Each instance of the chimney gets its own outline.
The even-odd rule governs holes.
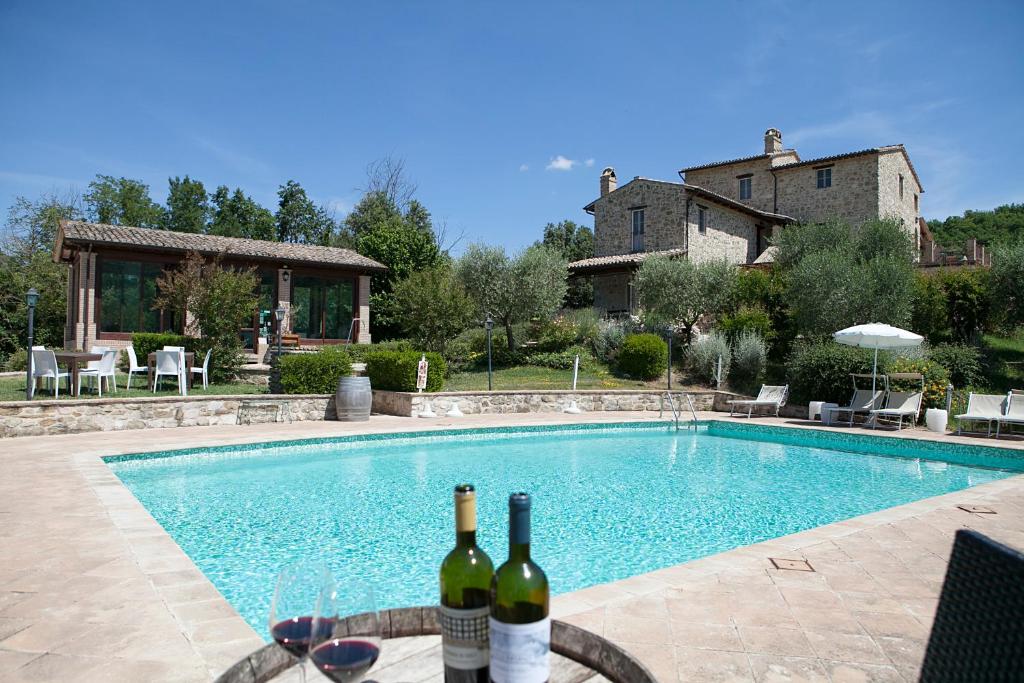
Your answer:
[[[612,167],[606,167],[603,171],[600,178],[600,196],[603,197],[616,189],[617,185],[617,180],[615,172]]]
[[[764,154],[770,154],[777,153],[782,151],[782,134],[778,129],[770,128],[765,132],[764,141]]]

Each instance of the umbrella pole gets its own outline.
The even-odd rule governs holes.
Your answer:
[[[872,404],[873,404],[876,387],[877,364],[878,348],[876,347],[874,351],[874,357],[872,379]]]

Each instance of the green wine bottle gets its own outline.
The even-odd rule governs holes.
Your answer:
[[[490,621],[491,656],[490,665],[490,678],[495,683],[545,683],[550,677],[549,652],[550,648],[549,587],[546,575],[530,557],[530,496],[525,493],[515,493],[509,497],[509,558],[495,573],[491,588]]]
[[[443,657],[446,683],[487,683],[489,674],[489,639],[488,635],[489,591],[494,572],[492,561],[476,544],[476,494],[473,485],[461,484],[455,487],[456,546],[443,561],[440,571],[441,604],[440,615],[442,629]]]

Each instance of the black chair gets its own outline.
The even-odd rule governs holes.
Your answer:
[[[957,532],[919,679],[921,683],[956,682],[995,682],[1024,681],[1024,554],[996,542],[977,532],[963,529]]]

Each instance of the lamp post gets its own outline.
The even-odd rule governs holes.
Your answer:
[[[488,311],[484,324],[486,330],[487,338],[488,368],[488,391],[492,391],[492,331],[494,326],[494,322],[489,312]]]
[[[27,293],[26,298],[28,309],[28,355],[26,373],[26,400],[31,400],[33,396],[33,372],[32,351],[34,332],[34,312],[39,296],[38,292],[35,288],[31,288]]]
[[[286,312],[284,308],[279,306],[274,312],[277,323],[277,333],[278,338],[277,349],[277,357],[280,358],[282,351],[283,320]]]

